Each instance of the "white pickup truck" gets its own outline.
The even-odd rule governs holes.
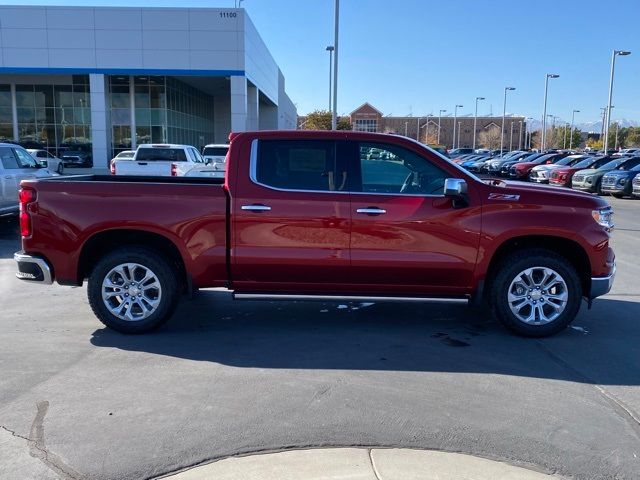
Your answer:
[[[224,172],[226,168],[226,156],[228,152],[229,148],[229,144],[208,144],[203,148],[202,154],[205,160],[209,164],[216,170]]]
[[[116,158],[112,161],[110,166],[111,174],[116,175],[143,176],[213,176],[214,170],[202,156],[195,147],[187,145],[167,144],[140,144],[133,158],[124,160]]]

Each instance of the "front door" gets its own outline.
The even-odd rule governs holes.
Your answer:
[[[351,149],[355,157],[350,174],[354,179],[351,206],[352,230],[351,241],[352,281],[363,291],[383,293],[449,294],[470,292],[479,247],[481,206],[470,185],[468,204],[455,203],[442,194],[445,178],[455,177],[455,173],[448,173],[429,157],[432,153],[388,143],[359,142],[356,148]]]
[[[321,140],[266,139],[253,141],[250,162],[240,162],[235,189],[236,193],[232,200],[233,237],[232,246],[232,273],[235,289],[241,291],[277,291],[281,293],[307,291],[311,293],[334,291],[337,285],[348,282],[349,267],[350,213],[350,196],[348,192],[346,163],[342,149],[343,142]]]

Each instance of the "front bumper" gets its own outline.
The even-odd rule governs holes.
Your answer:
[[[16,272],[16,277],[21,280],[31,282],[41,283],[49,285],[53,283],[53,277],[52,270],[47,261],[42,258],[26,254],[22,252],[17,252],[13,255],[18,267],[18,272]]]
[[[610,275],[603,277],[591,277],[591,288],[589,296],[589,299],[593,299],[600,296],[607,294],[611,290],[614,280],[616,272],[616,267],[614,263],[613,269]]]

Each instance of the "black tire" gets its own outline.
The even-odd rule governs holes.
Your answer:
[[[496,269],[490,287],[489,298],[493,314],[502,324],[512,331],[520,335],[530,337],[546,337],[557,333],[565,329],[575,318],[579,310],[582,297],[582,289],[580,279],[574,266],[564,257],[557,254],[552,251],[540,248],[530,248],[515,252],[503,259]],[[509,289],[513,280],[522,272],[531,267],[536,267],[552,269],[564,280],[568,297],[564,309],[558,317],[547,323],[534,324],[526,323],[518,318],[511,310],[508,300]],[[547,300],[550,309],[552,304]],[[538,308],[542,308],[541,302]]]
[[[158,328],[168,321],[176,308],[179,297],[179,290],[176,270],[161,255],[148,248],[136,246],[129,246],[110,252],[97,262],[88,279],[87,291],[89,303],[95,315],[106,326],[121,333],[130,334],[146,333]],[[152,272],[158,280],[161,294],[155,310],[145,318],[138,320],[128,320],[122,319],[110,311],[102,297],[102,288],[104,279],[115,267],[128,263],[135,263]],[[119,302],[119,296],[114,302]],[[137,311],[141,311],[139,306]]]
[[[600,196],[604,196],[609,195],[603,191],[602,188],[602,182],[603,181],[599,180],[596,185],[596,189],[595,187],[596,193]]]
[[[63,164],[61,161],[58,165],[57,169],[57,173],[61,175],[63,174],[64,168]]]
[[[624,197],[625,196],[624,194],[616,193],[612,193],[611,195],[616,198],[620,199]]]

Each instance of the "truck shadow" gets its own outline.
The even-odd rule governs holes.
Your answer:
[[[13,258],[13,254],[20,249],[20,235],[17,217],[15,216],[5,216],[0,218],[0,258]]]
[[[244,368],[291,369],[321,369],[487,373],[563,380],[608,385],[640,385],[640,321],[640,303],[602,298],[590,311],[584,306],[572,327],[553,337],[545,339],[528,339],[515,336],[490,320],[487,313],[466,307],[425,304],[382,304],[299,302],[233,302],[227,293],[202,292],[195,301],[182,304],[169,324],[155,333],[138,336],[126,336],[105,328],[95,331],[91,340],[92,345],[155,354]]]

